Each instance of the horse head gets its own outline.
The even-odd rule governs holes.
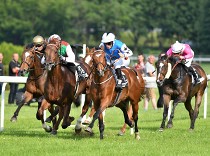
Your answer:
[[[174,79],[178,78],[179,76],[180,69],[178,69],[174,68],[178,65],[184,66],[178,55],[173,55],[169,57],[167,55],[163,55],[158,57],[158,61],[156,62],[157,74],[156,81],[158,86],[162,86],[166,79],[169,79],[173,74]],[[175,73],[175,69],[177,70]]]
[[[104,72],[106,71],[107,65],[105,56],[105,52],[101,49],[97,49],[97,51],[94,47],[92,50],[93,52],[92,59],[93,67],[96,71],[97,73],[100,77],[104,76]]]
[[[49,43],[46,47],[45,52],[45,65],[46,69],[50,71],[50,70],[58,64],[59,64],[61,60],[59,55],[58,51],[60,47],[53,43]]]
[[[24,49],[23,53],[22,54],[21,60],[22,60],[20,68],[20,71],[19,71],[22,76],[23,76],[32,70],[34,70],[34,69],[39,67],[41,70],[41,58],[43,54],[37,51],[33,48],[29,48],[31,49]]]

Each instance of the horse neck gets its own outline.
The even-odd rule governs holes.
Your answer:
[[[35,53],[34,60],[34,64],[32,69],[34,70],[30,70],[30,76],[37,77],[38,77],[43,74],[44,70],[44,68],[42,64],[41,63],[41,59],[39,58],[38,57]]]
[[[186,72],[182,64],[178,63],[180,64],[175,65],[177,66],[173,68],[175,69],[172,70],[171,76],[174,80],[175,79],[183,78],[186,73]]]
[[[65,68],[63,67],[59,64],[57,65],[50,70],[47,71],[47,81],[51,82],[53,84],[59,83],[62,79],[64,75],[63,76],[64,73],[62,68]]]
[[[112,77],[110,76],[114,76],[113,75],[111,71],[111,69],[107,69],[104,73],[104,76],[100,76],[97,74],[97,70],[95,68],[94,73],[96,74],[93,74],[93,76],[94,82],[99,83],[103,83],[104,82],[110,78]]]

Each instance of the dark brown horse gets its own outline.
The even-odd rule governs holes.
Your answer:
[[[183,103],[185,104],[185,108],[188,110],[191,122],[190,125],[190,130],[194,129],[195,122],[197,117],[199,113],[199,109],[205,89],[207,86],[207,78],[205,73],[203,69],[197,64],[192,64],[192,66],[197,72],[200,76],[204,78],[204,82],[203,80],[200,84],[194,85],[192,82],[192,78],[191,73],[190,75],[187,68],[183,63],[183,61],[179,59],[179,56],[173,56],[169,57],[166,55],[159,57],[157,64],[156,63],[157,71],[157,85],[162,86],[163,92],[163,101],[164,109],[162,122],[160,128],[160,132],[161,130],[162,132],[165,127],[165,123],[168,112],[169,104],[170,101],[173,100],[173,107],[171,113],[170,118],[168,122],[167,127],[170,128],[174,125],[172,121],[174,117],[174,112],[176,107],[178,103]],[[191,100],[194,96],[195,98],[195,103],[194,110],[192,109]]]
[[[22,54],[22,61],[21,65],[20,70],[21,75],[25,75],[26,73],[30,73],[29,74],[26,84],[26,90],[22,97],[21,98],[20,104],[19,104],[17,109],[11,119],[11,121],[16,121],[17,119],[18,114],[23,105],[27,103],[32,99],[35,98],[39,98],[43,95],[44,91],[44,86],[46,73],[44,72],[44,68],[42,64],[41,63],[41,58],[43,55],[42,53],[38,52],[33,48],[29,49],[24,49],[23,53]],[[42,123],[44,125],[42,125],[45,130],[45,131],[49,132],[51,131],[51,127],[45,124],[44,120]],[[54,111],[53,107],[48,107],[49,104],[48,103],[44,103],[46,107],[44,108],[46,109],[48,108],[51,113]],[[55,117],[53,120],[53,123],[55,123]]]
[[[124,115],[125,123],[126,123],[131,127],[135,127],[135,138],[140,140],[140,136],[139,136],[137,123],[138,119],[138,102],[139,102],[144,89],[144,86],[142,87],[141,83],[144,83],[140,73],[136,73],[139,75],[137,76],[135,71],[127,68],[122,69],[123,73],[126,75],[128,82],[128,86],[123,89],[121,93],[116,92],[115,89],[115,84],[116,86],[115,80],[113,76],[111,66],[110,66],[106,63],[105,52],[101,49],[102,50],[97,50],[93,49],[94,52],[92,58],[93,65],[92,69],[93,73],[93,79],[91,85],[90,91],[96,112],[93,117],[93,119],[89,126],[87,127],[86,131],[90,133],[91,134],[93,133],[92,129],[95,121],[98,117],[99,123],[100,139],[103,139],[104,135],[104,126],[102,113],[106,108],[114,106],[119,107],[122,111]],[[132,120],[129,119],[127,111],[128,107],[128,101],[129,101],[133,109]],[[119,95],[119,99],[116,99],[117,95]]]

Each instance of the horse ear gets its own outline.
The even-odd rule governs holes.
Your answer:
[[[89,47],[86,47],[86,53],[88,54],[90,50]]]

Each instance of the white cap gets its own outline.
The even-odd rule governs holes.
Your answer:
[[[112,33],[104,33],[102,37],[101,43],[102,41],[102,43],[106,43],[111,42],[115,40],[115,35]]]
[[[61,37],[59,35],[55,34],[51,35],[48,39],[48,42],[54,38],[59,39],[57,40],[61,41]]]
[[[172,48],[172,52],[175,53],[180,53],[184,48],[184,44],[181,43],[177,41],[170,47]]]

